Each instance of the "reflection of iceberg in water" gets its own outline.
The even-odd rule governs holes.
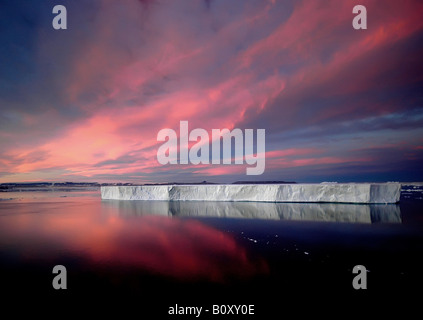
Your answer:
[[[372,205],[371,207],[370,205],[371,211],[371,218],[373,223],[402,223],[401,218],[400,209],[399,205]]]
[[[112,207],[118,209],[120,214],[125,215],[149,215],[149,214],[166,216],[187,217],[216,217],[261,219],[286,220],[321,221],[355,223],[401,223],[400,205],[390,204],[383,205],[375,204],[368,205],[362,204],[313,203],[282,203],[260,202],[212,202],[208,201],[204,202],[200,201],[133,201],[111,200],[103,200],[102,203],[105,208]]]

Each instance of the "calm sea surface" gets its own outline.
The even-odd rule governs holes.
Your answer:
[[[396,205],[236,203],[216,202],[162,202],[101,200],[99,191],[55,192],[0,192],[0,279],[1,289],[11,301],[43,301],[46,306],[51,303],[73,309],[82,304],[105,311],[109,308],[139,309],[139,318],[148,313],[158,319],[173,318],[168,314],[170,306],[201,306],[211,312],[203,312],[200,319],[217,317],[211,314],[212,304],[255,304],[255,315],[249,317],[260,319],[266,314],[276,314],[292,302],[301,301],[306,307],[311,301],[323,309],[339,300],[352,305],[371,302],[374,297],[389,297],[394,301],[413,292],[421,292],[423,263],[423,186],[403,186],[400,204]],[[64,265],[67,271],[67,290],[55,290],[51,284],[55,276],[52,272],[54,265]],[[355,290],[351,284],[355,275],[351,271],[358,264],[367,268],[367,290]],[[22,306],[21,312],[29,311]]]

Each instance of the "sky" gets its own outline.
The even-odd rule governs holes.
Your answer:
[[[361,1],[315,0],[293,1],[211,0],[199,1],[144,0],[102,1],[98,0],[46,1],[0,0],[0,183],[41,181],[128,182],[132,183],[265,181],[274,180],[305,182],[423,181],[423,2],[410,0]],[[178,164],[161,165],[157,159],[157,150],[164,143],[156,140],[160,129],[170,128],[178,132],[180,121],[189,121],[189,129],[266,129],[266,169],[262,175],[246,175],[246,165]],[[67,30],[55,30],[52,26],[53,8],[58,3],[67,8]],[[358,3],[367,8],[367,30],[354,30],[352,9]]]

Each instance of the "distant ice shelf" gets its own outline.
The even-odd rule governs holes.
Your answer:
[[[317,184],[232,184],[210,185],[166,185],[132,186],[101,186],[101,195],[102,199],[120,200],[147,200],[170,201],[231,201],[276,202],[317,202],[340,203],[395,203],[399,202],[400,197],[401,183],[351,183],[345,184],[329,183]]]

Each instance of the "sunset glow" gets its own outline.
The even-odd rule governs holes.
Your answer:
[[[68,30],[54,30],[51,26],[53,1],[21,1],[4,5],[0,12],[1,29],[0,72],[0,182],[47,181],[147,182],[231,182],[239,180],[279,180],[305,182],[328,181],[414,181],[423,179],[423,18],[423,3],[417,0],[395,1],[361,1],[368,13],[368,30],[354,30],[351,24],[354,1],[177,1],[130,0],[126,1],[62,1],[69,14]],[[266,170],[261,176],[245,176],[245,165],[160,165],[157,160],[157,133],[164,128],[178,129],[182,120],[189,121],[191,128],[203,128],[209,132],[214,128],[266,129]]]

